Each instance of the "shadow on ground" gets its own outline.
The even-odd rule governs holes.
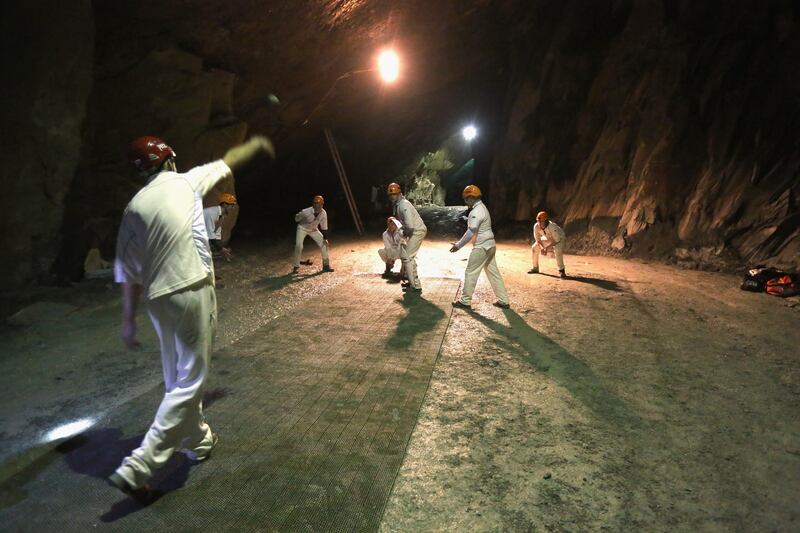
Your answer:
[[[415,337],[421,333],[434,330],[440,320],[445,317],[444,311],[417,293],[409,292],[404,294],[400,302],[407,311],[406,315],[399,319],[395,332],[386,342],[387,346],[393,348],[408,348],[414,343]]]
[[[621,399],[608,390],[601,380],[590,367],[572,355],[559,345],[530,326],[515,312],[511,309],[502,311],[509,322],[508,326],[472,311],[469,313],[478,321],[496,333],[500,334],[521,347],[525,353],[525,359],[542,372],[547,372],[558,384],[566,389],[579,401],[596,414],[608,420],[620,423],[632,428],[641,425],[642,419]]]
[[[570,275],[564,281],[575,281],[592,285],[602,289],[619,292],[624,292],[624,290],[616,281],[599,278],[594,278],[582,276],[574,276]],[[534,275],[556,278],[561,279],[558,275],[540,272]]]
[[[592,285],[602,289],[619,292],[624,292],[624,290],[616,281],[598,278],[593,278],[581,276],[569,276],[566,281],[576,281]]]
[[[276,291],[292,283],[300,282],[323,274],[322,270],[308,274],[295,274],[290,272],[279,276],[268,276],[254,282],[253,286],[270,291]]]
[[[114,428],[100,428],[75,436],[56,447],[55,451],[63,455],[65,463],[74,472],[106,481],[126,456],[142,442],[143,434],[123,439],[121,430]],[[174,453],[163,468],[158,470],[150,482],[156,500],[170,492],[182,488],[186,483],[192,463],[181,453]],[[130,498],[124,497],[113,505],[110,509],[99,518],[104,522],[112,522],[144,508]],[[117,490],[109,486],[109,491]]]

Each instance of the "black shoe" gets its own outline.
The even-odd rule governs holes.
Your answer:
[[[451,302],[454,308],[458,308],[470,310],[472,306],[463,303],[459,300]]]
[[[335,270],[328,265],[324,265],[322,269],[322,272],[334,272]]]
[[[294,266],[292,270],[292,274],[296,274],[299,273],[299,266]]]
[[[152,503],[158,499],[159,494],[151,489],[147,484],[139,488],[134,488],[129,485],[127,481],[115,472],[109,476],[108,481],[110,485],[116,488],[128,496],[142,506],[146,506]]]
[[[565,272],[565,270],[559,270],[559,274],[560,278],[565,279],[567,278],[567,276]]]
[[[510,309],[510,305],[509,303],[505,303],[498,301],[497,301],[493,303],[493,306],[503,309]]]
[[[529,274],[535,274],[539,273],[539,269],[537,268],[533,268],[526,272]]]
[[[384,279],[390,279],[393,277],[393,273],[391,270],[387,270],[383,272],[381,276]]]
[[[421,293],[422,289],[421,287],[417,288],[414,287],[409,284],[402,286],[402,290],[408,293]]]

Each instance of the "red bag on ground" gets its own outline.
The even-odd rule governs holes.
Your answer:
[[[786,297],[800,294],[800,276],[786,275],[767,281],[766,288],[766,292],[775,296]]]

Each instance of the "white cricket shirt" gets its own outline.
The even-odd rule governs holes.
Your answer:
[[[115,266],[115,280],[120,283],[128,282],[142,284],[146,299],[152,299],[175,292],[207,278],[213,283],[213,266],[203,214],[202,198],[218,182],[232,175],[230,168],[221,160],[197,167],[185,173],[161,172],[151,179],[132,199],[124,212],[118,236]]]
[[[295,215],[295,221],[308,232],[313,232],[318,228],[325,231],[328,231],[327,214],[324,208],[321,209],[319,213],[315,214],[313,206],[302,210]]]

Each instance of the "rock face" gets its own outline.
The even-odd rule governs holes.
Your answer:
[[[140,185],[130,178],[124,161],[126,147],[135,136],[152,133],[165,139],[177,151],[179,171],[220,156],[249,132],[265,133],[274,138],[280,157],[267,180],[251,180],[239,195],[245,227],[274,229],[274,220],[264,222],[264,216],[291,221],[291,214],[317,192],[332,198],[330,213],[339,209],[340,225],[349,221],[330,157],[322,141],[322,126],[333,125],[358,200],[364,209],[369,202],[370,185],[380,185],[421,150],[439,144],[441,130],[455,126],[430,111],[451,99],[452,85],[461,83],[464,76],[489,67],[461,61],[458,52],[486,61],[497,49],[477,54],[486,45],[485,32],[471,29],[491,7],[487,1],[378,0],[374,1],[304,0],[277,2],[211,0],[188,7],[184,2],[146,0],[132,4],[101,0],[94,2],[97,48],[86,140],[61,227],[66,237],[54,270],[67,279],[79,278],[88,249],[98,247],[105,259],[112,259],[116,225],[124,206]],[[393,89],[384,88],[372,68],[376,52],[393,44],[404,52],[403,76]],[[215,204],[216,190],[205,202]],[[467,91],[475,91],[479,84],[469,83]],[[379,164],[386,174],[375,175]],[[222,189],[233,193],[231,183]]]
[[[6,189],[0,199],[9,230],[4,232],[2,274],[14,281],[43,280],[53,271],[64,279],[79,279],[91,248],[110,261],[121,211],[140,186],[128,173],[124,151],[133,137],[158,134],[176,148],[179,170],[217,158],[252,131],[272,136],[280,155],[267,180],[237,180],[240,228],[271,235],[292,225],[291,215],[315,194],[325,194],[333,230],[350,220],[322,134],[323,126],[333,130],[361,211],[385,218],[384,191],[388,181],[420,172],[420,158],[445,146],[452,148],[452,169],[431,169],[430,203],[457,203],[464,185],[474,182],[484,189],[499,233],[515,224],[529,227],[536,210],[547,209],[569,232],[571,249],[671,259],[682,264],[726,268],[750,261],[800,269],[800,214],[798,204],[800,78],[794,75],[800,56],[798,13],[791,0],[714,2],[639,0],[297,0],[281,2],[211,0],[190,3],[172,0],[41,2],[4,11],[2,35],[15,79],[4,85],[2,178]],[[393,86],[383,85],[372,69],[377,51],[391,45],[401,53],[401,76]],[[457,133],[468,120],[480,126],[477,140],[466,148]],[[212,205],[221,191],[235,192],[230,182],[205,198]]]
[[[541,208],[566,227],[573,249],[614,251],[640,256],[670,258],[680,263],[723,268],[741,264],[763,262],[796,269],[800,267],[800,142],[796,133],[800,122],[800,80],[794,73],[800,57],[798,13],[791,3],[656,1],[544,2],[533,4],[514,35],[513,77],[506,130],[495,158],[491,179],[493,208],[507,220],[530,221]]]
[[[99,54],[105,61],[98,63],[90,105],[91,110],[85,149],[69,195],[69,208],[64,217],[62,230],[65,236],[56,269],[61,276],[72,279],[81,277],[83,259],[91,247],[98,247],[105,259],[113,259],[116,230],[122,212],[130,199],[143,184],[128,169],[125,149],[136,136],[157,134],[176,150],[179,171],[219,158],[230,147],[242,141],[247,133],[247,124],[233,117],[232,98],[234,75],[221,70],[207,68],[202,58],[175,48],[152,49],[132,64],[112,54]],[[205,201],[207,205],[217,205],[220,192],[236,193],[233,183],[223,182],[207,195]]]
[[[3,190],[0,196],[0,210],[3,214],[4,230],[0,237],[3,259],[0,263],[0,277],[13,284],[46,279],[61,239],[60,226],[65,207],[65,200],[80,157],[88,99],[91,87],[94,46],[94,32],[91,1],[77,0],[73,2],[16,2],[3,7],[2,36],[5,79],[2,85],[2,154],[0,168]]]

